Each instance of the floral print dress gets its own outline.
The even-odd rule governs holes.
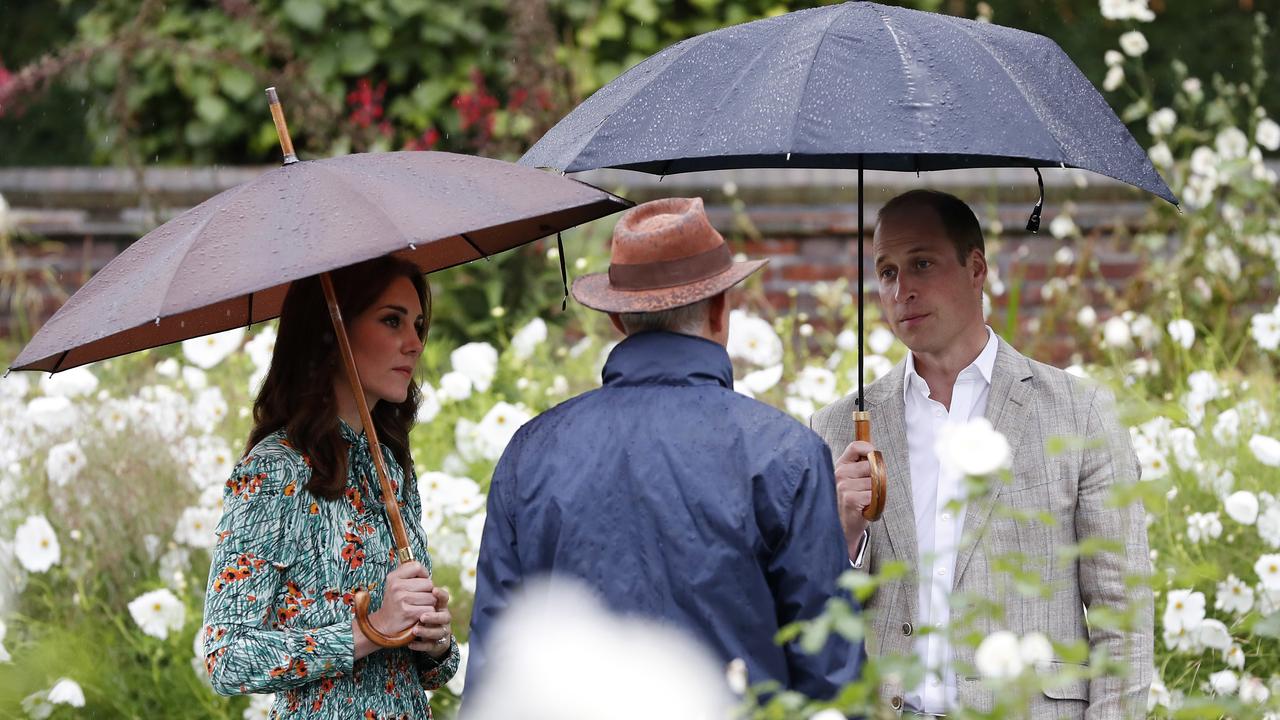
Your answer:
[[[456,640],[441,661],[407,648],[380,649],[355,662],[352,626],[354,595],[361,588],[371,592],[371,608],[380,608],[386,575],[396,566],[394,546],[366,436],[340,421],[340,434],[349,445],[347,486],[343,500],[325,501],[306,491],[311,464],[279,430],[263,439],[238,463],[224,491],[224,513],[218,527],[205,605],[203,635],[207,669],[213,688],[221,694],[277,693],[271,717],[332,718],[430,718],[429,692],[443,686],[457,672],[460,656]],[[431,571],[416,479],[403,483],[404,473],[384,444],[387,467],[415,557]]]

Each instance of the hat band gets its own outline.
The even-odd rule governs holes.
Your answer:
[[[707,251],[683,258],[645,263],[623,264],[611,264],[608,273],[611,287],[620,290],[648,290],[668,288],[704,280],[719,274],[731,268],[733,264],[732,255],[727,244],[723,243]]]

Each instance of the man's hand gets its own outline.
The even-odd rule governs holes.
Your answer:
[[[845,535],[848,551],[851,558],[855,556],[861,543],[862,535],[869,523],[863,515],[864,509],[870,505],[872,497],[872,484],[870,466],[867,456],[876,449],[870,442],[852,441],[835,462],[834,470],[839,518]]]

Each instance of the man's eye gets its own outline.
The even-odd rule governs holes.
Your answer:
[[[880,277],[886,279],[890,279],[894,274],[894,270],[890,268],[887,268],[880,271]]]
[[[931,261],[927,260],[918,260],[916,263],[916,267],[919,269],[925,269],[932,265]]]

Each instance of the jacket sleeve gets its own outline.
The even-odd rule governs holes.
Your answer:
[[[427,691],[436,690],[446,685],[458,672],[461,660],[460,649],[455,636],[451,642],[448,654],[438,659],[426,653],[409,650],[422,685]],[[407,472],[409,477],[404,489],[407,513],[405,523],[413,523],[423,538],[425,554],[420,560],[429,572],[433,572],[433,565],[425,532],[420,528],[420,519],[422,515],[422,504],[416,471],[410,467]]]
[[[1144,716],[1153,670],[1154,619],[1150,593],[1132,592],[1126,582],[1131,578],[1150,578],[1150,566],[1144,508],[1139,501],[1117,508],[1108,501],[1114,489],[1121,489],[1138,481],[1140,469],[1126,430],[1120,425],[1110,393],[1098,387],[1089,406],[1086,431],[1088,443],[1083,458],[1075,517],[1076,538],[1081,542],[1092,537],[1115,541],[1123,554],[1106,551],[1079,558],[1080,593],[1086,608],[1106,607],[1122,615],[1136,603],[1132,626],[1128,631],[1090,626],[1090,650],[1104,649],[1111,659],[1123,661],[1129,669],[1125,677],[1098,677],[1089,683],[1090,706],[1085,717],[1096,720]]]
[[[471,697],[483,682],[488,647],[494,627],[509,603],[512,594],[522,582],[515,523],[511,510],[514,506],[517,461],[524,434],[518,433],[506,450],[496,466],[487,497],[487,509],[477,567],[477,583],[471,619],[465,693]]]
[[[274,603],[284,586],[284,572],[296,562],[296,527],[311,499],[302,489],[307,476],[305,465],[284,455],[250,456],[235,469],[224,493],[224,513],[218,525],[218,542],[213,549],[204,612],[205,661],[213,689],[221,695],[277,692],[352,671],[354,647],[350,620],[315,628],[289,627],[279,620]]]
[[[795,621],[811,619],[822,613],[829,599],[837,597],[849,603],[857,614],[861,611],[856,600],[838,588],[838,579],[849,567],[846,545],[837,515],[832,464],[828,448],[815,435],[800,463],[792,471],[797,478],[784,539],[775,548],[769,563],[768,572],[778,611],[780,628]],[[813,698],[830,699],[843,687],[859,678],[866,656],[863,642],[852,643],[833,631],[824,647],[815,654],[807,654],[796,641],[785,647],[791,688]]]

